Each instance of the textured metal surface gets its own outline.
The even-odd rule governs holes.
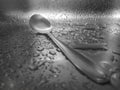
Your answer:
[[[41,14],[47,18],[51,22],[53,26],[52,32],[55,36],[68,45],[73,48],[80,48],[75,50],[79,51],[77,52],[82,52],[91,58],[96,62],[100,63],[101,61],[103,66],[107,69],[109,69],[109,65],[103,62],[106,62],[114,66],[120,67],[120,54],[119,47],[120,49],[119,40],[119,13],[117,17],[113,18],[112,17],[113,14],[103,16],[88,14],[84,14],[74,13],[72,12],[76,10],[77,6],[75,7],[77,0],[73,3],[73,1],[67,0],[39,0],[41,1],[35,0],[25,0],[18,5],[17,4],[18,0],[11,0],[14,2],[11,2],[9,8],[3,5],[9,0],[1,0],[0,3],[4,2],[1,7],[0,22],[0,90],[117,90],[108,83],[104,85],[100,85],[90,80],[81,73],[81,74],[71,65],[61,51],[47,36],[43,35],[35,35],[33,30],[29,26],[28,22],[29,18],[32,14],[37,13]],[[98,49],[94,50],[91,44],[103,45],[109,51]],[[110,5],[115,6],[112,1]],[[88,49],[85,48],[89,45],[90,48]],[[71,4],[75,4],[72,6]],[[97,10],[100,12],[102,11]]]

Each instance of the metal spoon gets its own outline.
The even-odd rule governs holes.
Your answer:
[[[38,14],[34,14],[36,15],[31,16],[29,23],[32,28],[32,29],[36,30],[37,33],[47,34],[54,42],[62,51],[73,65],[77,68],[77,70],[81,71],[89,78],[93,80],[98,83],[104,83],[108,82],[108,79],[107,79],[105,74],[106,72],[100,65],[96,63],[91,61],[88,57],[81,53],[76,52],[75,50],[69,47],[65,44],[60,41],[61,40],[56,39],[52,33],[51,34],[51,29],[52,27],[49,21],[42,16]]]

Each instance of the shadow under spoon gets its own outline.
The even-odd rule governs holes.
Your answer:
[[[33,30],[35,30],[35,32],[45,34],[47,34],[53,41],[61,50],[66,56],[68,59],[77,69],[78,70],[82,72],[89,78],[98,83],[105,83],[109,81],[105,74],[107,73],[99,64],[94,62],[89,58],[82,53],[79,53],[77,52],[73,49],[69,47],[65,44],[59,40],[55,37],[54,36],[51,32],[51,30],[52,26],[50,22],[42,16],[38,14],[35,14],[31,16],[29,23]]]

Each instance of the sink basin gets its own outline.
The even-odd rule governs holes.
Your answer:
[[[45,90],[62,90],[66,89],[71,90],[86,90],[90,89],[95,90],[117,90],[112,85],[108,83],[104,85],[98,84],[86,77],[84,74],[80,73],[74,68],[61,51],[50,39],[50,38],[43,34],[36,35],[29,25],[29,21],[30,17],[34,14],[40,14],[50,21],[53,27],[52,29],[52,33],[64,43],[74,49],[79,53],[80,52],[84,53],[87,57],[91,58],[94,62],[98,63],[107,70],[110,70],[111,67],[119,72],[118,68],[120,65],[119,57],[120,59],[120,54],[119,47],[120,49],[119,38],[120,33],[119,28],[120,25],[119,20],[119,7],[120,1],[118,0],[88,0],[29,0],[0,0],[0,59],[0,90],[22,90],[20,89],[27,90],[25,89],[34,90],[40,90],[38,89]]]

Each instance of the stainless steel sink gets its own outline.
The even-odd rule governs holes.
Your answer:
[[[103,85],[96,83],[90,79],[85,76],[82,72],[80,73],[73,67],[71,63],[67,61],[67,59],[58,47],[45,35],[36,35],[29,25],[29,21],[30,17],[34,14],[40,14],[50,21],[53,27],[52,32],[57,38],[78,52],[82,52],[94,62],[100,64],[106,70],[113,70],[112,73],[116,72],[120,72],[119,70],[120,64],[119,57],[120,59],[120,52],[119,47],[120,49],[119,38],[120,32],[119,28],[120,24],[119,22],[120,12],[119,7],[120,1],[118,0],[60,0],[0,0],[0,72],[1,70],[0,77],[0,90],[28,90],[26,89],[33,90],[40,90],[38,89],[46,90],[62,90],[66,89],[71,90],[90,90],[88,89],[97,90],[102,90],[100,89],[107,90],[117,90],[111,84],[107,83]],[[113,76],[112,81],[116,83]],[[119,90],[119,86],[118,89]]]

